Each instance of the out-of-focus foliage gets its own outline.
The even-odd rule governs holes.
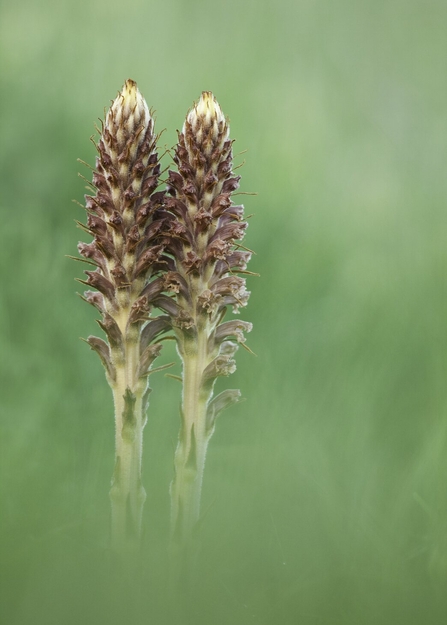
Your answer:
[[[249,268],[262,274],[249,280],[252,297],[242,317],[255,323],[248,342],[257,357],[240,350],[234,384],[247,399],[221,416],[208,455],[203,497],[204,520],[196,590],[181,622],[207,625],[248,624],[360,625],[441,623],[447,612],[444,596],[447,571],[447,238],[445,25],[447,5],[439,1],[272,0],[213,2],[199,0],[154,2],[7,0],[0,7],[1,95],[0,99],[1,277],[0,325],[1,621],[9,625],[118,623],[174,625],[166,589],[166,552],[173,453],[177,437],[180,385],[161,374],[151,380],[154,388],[145,438],[144,480],[148,496],[145,509],[144,569],[135,583],[130,607],[115,590],[124,584],[108,576],[109,480],[113,463],[113,408],[100,362],[77,337],[95,332],[94,312],[77,300],[75,278],[83,268],[63,256],[75,253],[80,234],[72,221],[84,217],[71,198],[81,201],[84,191],[76,158],[94,162],[93,124],[128,77],[133,78],[156,113],[161,145],[173,146],[187,109],[203,90],[212,90],[230,119],[236,152],[247,150],[241,188],[258,196],[241,196],[251,217],[246,244],[257,252]],[[171,346],[165,347],[165,363],[176,357]]]

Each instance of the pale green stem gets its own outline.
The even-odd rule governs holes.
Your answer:
[[[175,471],[174,477],[171,487],[171,524],[172,538],[174,545],[186,549],[191,542],[200,517],[200,508],[201,494],[206,453],[210,437],[206,421],[206,413],[211,391],[204,390],[202,381],[204,370],[211,361],[207,351],[208,327],[198,328],[197,340],[185,340],[179,341],[179,348],[183,361],[183,386],[182,421],[179,439],[174,461]]]
[[[116,380],[111,384],[114,396],[115,412],[115,466],[110,493],[112,513],[111,536],[111,545],[114,552],[124,555],[131,555],[137,552],[140,544],[142,516],[146,493],[141,483],[143,429],[145,424],[144,385],[137,377],[139,345],[138,340],[125,342],[124,361],[121,355],[116,366]]]

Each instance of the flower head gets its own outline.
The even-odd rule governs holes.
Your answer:
[[[174,292],[176,303],[174,325],[179,343],[179,350],[182,355],[184,341],[189,341],[201,332],[207,333],[206,378],[211,385],[218,375],[228,375],[235,370],[235,362],[222,355],[222,342],[225,336],[236,345],[244,343],[243,332],[251,329],[251,324],[239,322],[230,326],[234,331],[223,335],[219,328],[228,309],[236,313],[247,304],[249,294],[245,286],[245,278],[235,274],[244,273],[251,252],[238,250],[238,242],[243,239],[247,225],[243,218],[243,205],[233,205],[231,195],[239,186],[239,177],[232,172],[232,142],[229,137],[229,125],[218,102],[211,92],[205,91],[187,114],[175,151],[174,160],[179,170],[169,172],[168,191],[172,197],[165,200],[164,244],[173,266],[169,274],[169,289]],[[167,314],[171,316],[172,300],[161,304]],[[184,318],[188,320],[188,326],[177,321]]]
[[[120,360],[126,340],[137,342],[142,328],[147,321],[154,298],[159,295],[164,287],[152,277],[164,247],[155,244],[158,231],[153,215],[162,203],[164,194],[156,192],[160,172],[154,130],[154,123],[145,100],[133,80],[127,80],[108,111],[97,146],[98,154],[93,175],[93,184],[96,190],[95,195],[86,196],[87,228],[94,240],[89,244],[79,243],[78,250],[81,255],[96,266],[96,271],[86,271],[87,279],[85,283],[99,291],[97,295],[88,290],[84,298],[103,314],[101,326],[108,336],[112,361]],[[98,341],[94,340],[89,343],[97,351]],[[101,346],[101,356],[103,360],[106,350]]]

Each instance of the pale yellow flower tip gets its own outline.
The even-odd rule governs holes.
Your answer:
[[[225,117],[219,104],[211,91],[204,91],[198,101],[194,105],[187,115],[187,120],[193,128],[198,125],[208,127],[214,124],[220,125],[222,123],[226,123]]]
[[[150,118],[149,110],[146,102],[139,90],[135,81],[131,79],[127,79],[121,91],[113,102],[108,115],[112,116],[115,123],[126,123],[132,125],[136,122],[143,122],[144,126],[148,125]],[[109,120],[107,118],[106,125]]]

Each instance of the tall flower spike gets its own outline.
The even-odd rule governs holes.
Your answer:
[[[210,92],[204,92],[187,116],[175,150],[174,160],[179,172],[169,171],[168,190],[171,197],[166,197],[164,210],[160,211],[165,220],[163,244],[171,260],[171,269],[164,278],[165,288],[173,293],[175,300],[162,296],[157,304],[170,318],[176,335],[178,350],[183,362],[183,387],[181,427],[175,458],[175,475],[171,487],[173,544],[188,549],[199,518],[202,480],[207,446],[214,430],[215,420],[220,411],[239,400],[239,390],[226,390],[212,400],[215,381],[220,376],[229,376],[235,369],[234,355],[239,345],[245,343],[244,333],[251,330],[251,323],[237,320],[222,322],[229,306],[236,313],[246,305],[249,296],[243,276],[251,254],[236,243],[243,238],[247,224],[243,219],[243,205],[232,205],[231,193],[239,187],[239,177],[232,174],[232,142],[229,138],[229,126],[216,99]]]
[[[87,340],[91,348],[97,352],[105,368],[107,379],[113,391],[115,410],[115,433],[116,453],[114,474],[110,494],[112,506],[112,546],[117,552],[135,550],[138,544],[145,493],[141,480],[142,434],[145,423],[149,392],[148,379],[152,364],[161,349],[159,344],[151,345],[152,340],[170,328],[169,318],[163,316],[148,322],[153,300],[159,296],[164,287],[163,278],[154,277],[159,268],[157,264],[163,251],[163,245],[154,243],[161,223],[153,217],[163,200],[163,192],[155,192],[159,182],[160,167],[157,154],[153,120],[146,103],[133,80],[127,80],[122,90],[113,102],[106,116],[97,148],[96,168],[93,175],[94,196],[86,196],[87,230],[93,237],[92,244],[79,243],[78,252],[90,263],[96,266],[95,271],[86,271],[87,280],[81,282],[97,290],[84,292],[84,299],[101,313],[103,319],[98,322],[108,338],[107,342],[91,335]]]

